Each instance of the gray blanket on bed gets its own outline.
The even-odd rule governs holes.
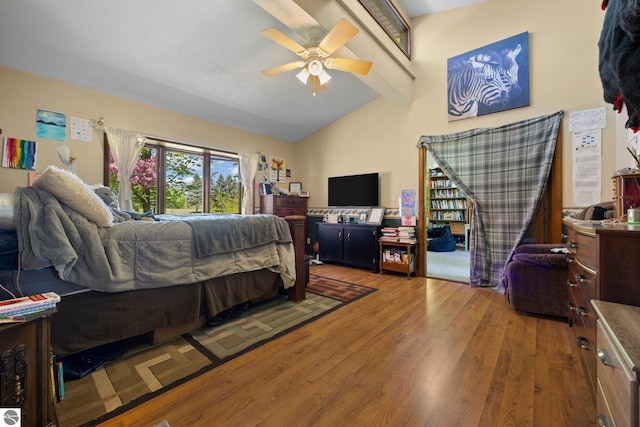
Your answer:
[[[234,251],[240,248],[250,248],[276,242],[283,243],[292,242],[289,228],[287,223],[271,215],[256,215],[252,216],[232,215],[208,215],[190,215],[186,216],[164,215],[157,216],[161,219],[172,219],[185,221],[192,228],[196,255],[200,257],[219,254]],[[215,221],[215,228],[211,226],[212,217]]]
[[[223,216],[219,222],[216,215],[189,218],[185,216],[168,216],[159,222],[131,221],[114,224],[110,227],[100,227],[58,200],[55,196],[41,189],[29,187],[16,189],[16,223],[22,269],[38,269],[54,266],[63,280],[98,290],[112,292],[187,284],[225,275],[267,268],[280,274],[286,287],[295,283],[295,256],[288,224],[283,218],[266,215],[253,217]]]

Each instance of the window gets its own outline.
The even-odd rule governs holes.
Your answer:
[[[408,25],[404,20],[390,0],[359,0],[360,3],[378,23],[389,36],[409,59],[411,59],[410,38],[410,29]]]
[[[143,213],[150,210],[155,213],[179,214],[214,213],[240,213],[240,187],[238,154],[161,140],[147,140],[130,178],[134,211]],[[110,152],[108,158],[108,185],[117,193],[119,184],[119,175]],[[105,138],[105,153],[110,151]]]

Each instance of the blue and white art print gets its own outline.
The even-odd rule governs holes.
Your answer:
[[[40,109],[38,109],[36,115],[36,137],[41,138],[59,141],[65,141],[66,137],[66,114]]]
[[[529,93],[529,62],[528,31],[448,59],[447,68],[448,121],[453,121],[528,106],[530,102]]]

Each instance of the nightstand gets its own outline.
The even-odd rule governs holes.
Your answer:
[[[33,315],[30,319],[20,323],[10,323],[0,324],[0,405],[4,411],[5,407],[22,408],[21,427],[55,426],[55,409],[53,405],[51,374],[50,315],[56,312],[56,308]]]

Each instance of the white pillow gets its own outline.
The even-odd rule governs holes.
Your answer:
[[[49,165],[33,184],[34,187],[47,191],[52,194],[62,202],[98,225],[106,227],[111,227],[113,222],[113,216],[110,210],[98,195],[76,175],[72,173],[52,165]]]
[[[0,193],[0,230],[15,230],[14,213],[14,195],[11,193]]]

